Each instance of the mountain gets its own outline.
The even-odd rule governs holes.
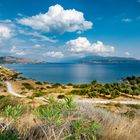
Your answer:
[[[0,64],[6,64],[19,63],[25,63],[23,64],[28,63],[40,63],[40,62],[36,60],[32,60],[27,58],[23,58],[11,56],[2,56],[4,57],[0,57]]]
[[[116,57],[110,56],[106,57],[100,56],[86,56],[88,57],[79,58],[75,59],[77,58],[73,58],[63,61],[63,63],[140,63],[140,60],[134,58],[120,57]]]
[[[96,56],[89,56],[82,58],[78,60],[78,62],[83,63],[129,63],[134,62],[132,63],[136,62],[134,63],[140,63],[140,60],[134,58],[120,57],[116,57],[108,56],[110,57]]]

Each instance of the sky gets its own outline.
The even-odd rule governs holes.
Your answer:
[[[94,55],[107,56],[111,56],[134,57],[140,60],[140,0],[0,0],[0,56],[9,56],[25,57],[40,60],[48,61],[53,62],[85,57]]]

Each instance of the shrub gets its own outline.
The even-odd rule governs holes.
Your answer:
[[[0,95],[0,99],[3,99],[5,96],[4,95]]]
[[[71,94],[80,95],[87,95],[89,91],[85,89],[81,89],[83,90],[73,90],[70,92]]]
[[[19,105],[15,106],[11,106],[9,105],[4,109],[3,114],[3,115],[9,118],[11,118],[15,120],[16,119],[22,115],[24,111],[24,110],[23,106]]]
[[[35,97],[39,97],[44,96],[44,93],[42,92],[36,92],[38,93],[33,93],[33,95],[31,96]]]
[[[58,88],[59,86],[63,86],[59,83],[56,83],[52,85],[52,88]]]
[[[140,105],[138,104],[129,104],[126,106],[136,109],[140,109]]]
[[[99,124],[98,124],[93,121],[90,121],[81,119],[77,121],[73,121],[71,124],[72,134],[69,138],[69,139],[74,140],[80,140],[82,139],[85,140],[83,139],[88,140],[96,140],[96,133],[99,128],[100,128]]]
[[[57,98],[59,99],[63,99],[67,97],[64,95],[58,95]]]
[[[61,133],[62,135],[61,139],[72,140],[76,140],[81,139],[86,140],[95,140],[96,138],[96,134],[97,130],[101,127],[97,123],[93,121],[89,121],[88,119],[84,118],[81,117],[81,115],[76,113],[75,103],[73,102],[72,98],[65,98],[65,102],[61,103],[57,101],[52,98],[48,98],[47,103],[49,104],[38,107],[33,113],[39,117],[39,118],[43,119],[47,126],[43,128],[46,130],[46,133],[52,128],[55,133],[55,130],[58,131],[58,129],[63,130]],[[47,129],[45,128],[49,128]],[[60,137],[59,138],[60,140]]]
[[[73,101],[72,97],[67,98],[69,97],[67,97],[63,99],[65,99],[65,104],[70,108],[71,108],[75,107],[75,103]]]
[[[91,91],[93,92],[88,92],[88,94],[87,94],[89,98],[92,98],[97,96],[97,92],[95,91]]]
[[[97,83],[96,79],[95,81],[94,79],[91,83],[92,85],[96,85]]]
[[[42,83],[38,81],[36,81],[35,84],[42,85]]]
[[[79,88],[86,88],[90,86],[89,84],[81,84],[80,83]]]
[[[73,84],[71,83],[66,84],[69,86],[73,86]]]
[[[114,90],[113,92],[112,90],[111,97],[112,99],[120,96],[120,92],[118,90]]]
[[[22,84],[26,89],[30,90],[34,89],[32,85],[28,83],[22,83]]]
[[[10,129],[6,130],[5,130],[1,132],[0,133],[0,140],[19,140],[18,132],[14,131]]]
[[[11,76],[13,79],[17,79],[18,78],[18,74],[17,73]]]

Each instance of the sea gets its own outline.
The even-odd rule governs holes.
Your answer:
[[[9,68],[13,69],[23,74],[22,75],[22,76],[27,78],[36,80],[42,82],[57,83],[66,84],[70,83],[75,84],[89,83],[94,80],[96,80],[101,83],[112,83],[121,81],[122,79],[128,76],[140,76],[140,63],[123,63],[111,64],[113,63],[107,64],[100,63],[92,64],[79,64],[71,63],[73,64],[67,63],[40,63],[38,64],[6,64],[5,66]]]

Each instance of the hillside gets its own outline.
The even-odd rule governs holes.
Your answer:
[[[85,57],[78,60],[78,62],[83,63],[132,63],[130,62],[136,63],[140,63],[140,60],[138,60],[134,58],[119,57],[109,57],[95,56],[87,56],[89,57]]]
[[[59,140],[68,138],[70,140],[112,140],[114,136],[117,138],[113,140],[121,140],[125,139],[132,140],[135,136],[135,140],[140,140],[140,134],[139,132],[140,128],[140,118],[139,120],[140,112],[140,104],[139,100],[140,92],[140,77],[128,77],[123,80],[122,83],[106,84],[101,84],[94,81],[89,84],[84,84],[76,85],[72,84],[64,85],[58,83],[52,84],[45,82],[41,83],[41,82],[28,79],[21,77],[17,72],[4,67],[0,66],[0,113],[0,122],[1,126],[0,131],[0,140],[42,140]]]
[[[19,63],[39,63],[39,61],[33,60],[27,58],[23,58],[11,56],[2,56],[4,57],[0,57],[0,64],[6,64]]]

